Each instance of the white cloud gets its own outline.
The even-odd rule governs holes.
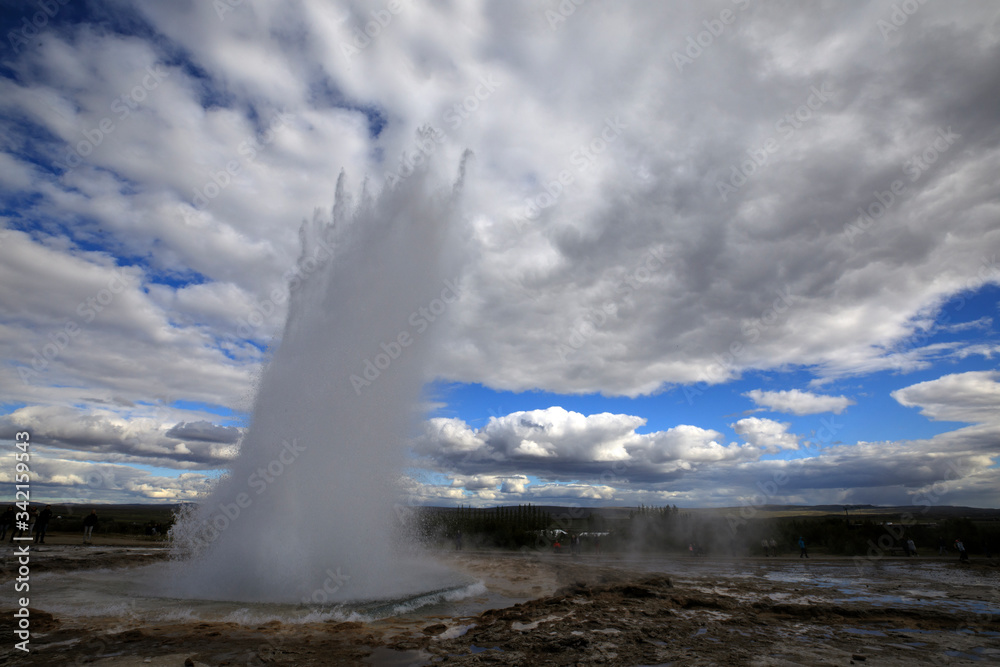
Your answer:
[[[516,475],[505,478],[501,486],[501,490],[503,493],[516,494],[524,494],[527,486],[529,482],[527,477],[522,475]]]
[[[972,423],[997,423],[1000,417],[1000,371],[971,371],[963,373],[951,374],[932,380],[895,390],[891,394],[899,403],[907,407],[919,407],[921,414],[933,420],[956,421]]]
[[[381,3],[255,0],[218,17],[210,2],[171,7],[124,1],[121,12],[147,24],[133,35],[81,23],[48,30],[8,58],[0,86],[0,190],[18,207],[0,221],[0,357],[0,400],[39,416],[39,432],[75,451],[176,465],[215,465],[225,458],[204,440],[168,438],[173,425],[216,419],[170,408],[177,399],[245,409],[267,343],[282,331],[286,285],[299,253],[298,222],[332,201],[335,177],[343,168],[350,190],[376,192],[417,148],[417,128],[433,126],[442,132],[426,168],[448,183],[465,148],[476,153],[465,182],[464,294],[439,327],[441,378],[503,389],[637,396],[677,385],[724,382],[752,370],[811,369],[817,382],[883,370],[924,370],[942,358],[995,355],[993,341],[923,344],[939,310],[953,296],[1000,282],[993,250],[1000,241],[995,215],[1000,157],[996,101],[981,92],[1000,87],[1000,44],[981,30],[995,18],[987,7],[926,4],[898,40],[882,41],[873,27],[887,7],[877,2],[847,13],[792,6],[748,5],[734,28],[685,68],[674,67],[672,54],[731,2],[583,5],[555,32],[532,2],[407,4],[381,36],[349,58],[342,47]],[[657,488],[697,472],[717,484],[714,470],[749,470],[761,448],[788,448],[793,437],[777,421],[738,422],[748,444],[726,443],[711,424],[679,424],[658,433],[638,434],[642,416],[569,413],[555,407],[500,417],[478,430],[457,419],[432,421],[416,450],[449,473],[506,480],[480,493],[529,493],[516,474],[566,482],[603,475],[646,493],[692,498],[722,487]],[[936,419],[984,420],[990,406],[990,379],[942,380],[897,390],[894,397]],[[753,390],[754,403],[791,414],[840,413],[854,402],[844,396]],[[734,191],[721,198],[719,186],[771,137],[779,147]],[[898,178],[907,188],[859,235],[849,228]],[[99,311],[87,303],[108,289],[119,265],[129,284]],[[980,335],[989,324],[983,319],[942,328],[955,335]],[[914,158],[943,140],[933,162],[913,179]],[[81,327],[67,346],[58,345],[69,321]],[[52,165],[81,158],[72,171]],[[251,314],[261,320],[240,333]]]
[[[422,485],[419,501],[433,503],[447,499],[475,504],[564,502],[574,496],[582,503],[634,505],[639,503],[656,504],[738,505],[741,500],[759,505],[762,492],[768,503],[847,503],[995,505],[995,495],[988,484],[1000,481],[995,443],[1000,434],[995,424],[969,427],[921,440],[835,444],[794,460],[762,459],[763,454],[798,449],[798,440],[785,423],[750,417],[732,425],[748,444],[723,446],[715,442],[719,434],[692,426],[681,426],[648,435],[632,435],[627,459],[592,466],[555,446],[555,456],[542,466],[525,455],[515,459],[490,458],[489,444],[484,440],[480,459],[436,455],[435,466],[453,480],[449,486]],[[505,476],[493,473],[463,474],[448,471],[480,469],[518,471],[509,477],[524,480],[523,489],[506,488]],[[426,456],[433,448],[433,443],[422,438],[419,445]],[[522,413],[513,413],[497,420],[520,421]],[[527,475],[544,476],[545,481],[529,484]]]
[[[790,13],[749,6],[739,28],[682,72],[668,63],[714,6],[581,9],[556,32],[527,4],[457,7],[408,6],[373,43],[349,59],[340,47],[369,10],[309,3],[293,7],[260,1],[217,18],[210,6],[165,10],[143,4],[138,11],[163,38],[181,47],[203,74],[168,62],[168,52],[153,41],[80,27],[45,35],[11,64],[21,80],[3,79],[5,108],[12,118],[31,117],[61,140],[45,148],[64,154],[109,116],[116,126],[69,175],[38,174],[13,151],[4,153],[23,175],[9,185],[36,195],[31,216],[74,225],[78,237],[108,232],[123,253],[147,258],[157,271],[194,271],[208,278],[204,284],[152,291],[156,303],[182,322],[196,319],[218,337],[231,334],[246,311],[278,288],[297,255],[296,222],[332,199],[333,177],[343,167],[354,184],[369,176],[376,188],[404,152],[414,154],[416,128],[433,124],[447,136],[434,152],[433,169],[449,173],[466,147],[478,156],[465,193],[480,220],[469,232],[468,293],[452,318],[441,373],[453,379],[518,390],[540,388],[561,392],[649,393],[668,383],[721,382],[748,369],[807,364],[831,376],[926,365],[920,352],[900,354],[895,347],[924,328],[934,307],[972,283],[996,282],[1000,273],[979,257],[1000,232],[976,211],[996,199],[996,188],[975,186],[1000,164],[993,128],[973,110],[994,59],[957,36],[960,53],[917,46],[936,29],[974,35],[988,16],[970,5],[957,13],[925,6],[892,58],[883,58],[884,42],[865,39],[879,12],[873,7],[832,20],[803,9]],[[845,226],[896,176],[909,188],[859,240],[844,235]],[[780,147],[735,193],[722,200],[716,186],[770,135]],[[959,136],[915,182],[904,173],[906,161],[932,144],[949,125]],[[140,85],[152,66],[168,73],[128,116],[119,119],[108,106]],[[232,163],[238,173],[200,210],[191,200]],[[514,215],[548,188],[559,193],[537,218],[515,225]],[[279,110],[288,117],[250,156],[246,141],[260,138]],[[260,343],[280,330],[281,307],[256,334]],[[789,134],[778,123],[802,107],[810,116]],[[815,88],[829,92],[815,111],[805,107]],[[446,114],[472,99],[458,128]],[[499,82],[488,96],[474,94],[489,75]],[[611,142],[601,139],[609,120],[621,129]],[[573,84],[575,71],[589,71],[588,86]],[[376,138],[369,131],[375,114],[385,123]],[[896,132],[896,118],[910,118],[907,133]],[[564,169],[574,182],[551,187]],[[908,243],[898,243],[897,231],[905,220]],[[645,266],[653,249],[667,261]],[[743,71],[770,71],[765,79],[740,75]],[[590,159],[580,147],[601,147]]]
[[[13,362],[0,367],[0,397],[9,402],[35,401],[75,404],[93,395],[118,396],[134,402],[155,399],[168,403],[180,398],[238,406],[261,357],[258,350],[235,339],[230,331],[217,331],[218,339],[205,331],[213,321],[223,321],[222,313],[210,314],[212,303],[202,303],[200,317],[193,308],[176,314],[158,305],[144,287],[148,277],[136,267],[117,268],[106,253],[65,251],[37,242],[22,232],[10,232],[0,245],[0,303],[6,314],[0,339],[0,354]],[[215,301],[221,309],[224,300]]]
[[[30,432],[32,442],[66,450],[85,452],[88,459],[142,464],[187,469],[205,469],[227,466],[238,452],[234,444],[238,435],[233,430],[201,422],[176,424],[171,427],[151,416],[134,415],[130,418],[108,409],[92,408],[86,410],[57,406],[29,406],[0,417],[0,438],[12,439],[17,431]]]
[[[790,423],[777,422],[769,419],[751,417],[740,420],[732,425],[735,432],[745,438],[748,443],[769,453],[773,453],[783,450],[794,450],[799,448],[799,439],[795,434],[787,433]]]
[[[60,456],[58,449],[42,446],[35,449],[32,468],[32,488],[35,498],[57,500],[64,503],[134,503],[138,502],[175,503],[196,501],[206,493],[213,481],[209,476],[198,472],[187,472],[174,476],[157,475],[128,465],[101,462],[83,461]]]
[[[831,412],[835,414],[841,414],[849,405],[854,405],[855,401],[843,396],[832,396],[815,394],[810,392],[804,392],[796,389],[776,391],[767,391],[756,389],[743,394],[753,400],[756,405],[763,406],[772,410],[797,415],[804,415]]]
[[[555,406],[547,409],[513,413],[491,419],[482,429],[473,429],[457,419],[430,419],[426,424],[424,434],[414,442],[414,452],[439,470],[472,473],[479,471],[503,471],[569,483],[581,479],[589,481],[639,479],[650,481],[658,476],[699,469],[711,463],[752,459],[761,453],[756,447],[720,444],[722,437],[719,432],[685,424],[648,434],[639,434],[634,430],[646,421],[636,416],[605,413],[587,416]],[[499,480],[490,477],[494,486]]]

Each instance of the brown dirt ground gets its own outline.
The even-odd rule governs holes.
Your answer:
[[[491,590],[530,601],[468,617],[414,616],[367,623],[285,624],[275,621],[257,627],[217,622],[157,623],[124,629],[122,623],[55,617],[42,611],[32,611],[32,651],[28,655],[14,649],[11,639],[0,646],[0,665],[107,665],[116,667],[186,665],[663,665],[841,665],[1000,664],[1000,618],[996,615],[963,615],[935,605],[895,607],[834,601],[828,591],[807,584],[700,574],[674,578],[601,562],[596,559],[489,553],[442,554],[451,565],[482,580]],[[997,568],[983,563],[964,568],[966,584],[957,585],[949,597],[984,601],[996,610]],[[98,549],[83,550],[88,558],[53,557],[49,570],[146,563],[163,552],[130,554]],[[0,619],[0,633],[11,638],[13,612],[8,601]],[[897,589],[900,582],[889,581],[874,587],[885,593]],[[761,567],[778,567],[780,563],[767,561]]]

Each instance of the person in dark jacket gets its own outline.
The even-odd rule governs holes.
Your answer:
[[[46,505],[44,509],[40,512],[36,521],[35,536],[35,543],[44,544],[44,539],[47,529],[48,524],[53,514],[50,505]]]
[[[14,506],[9,506],[6,510],[0,517],[0,540],[6,539],[7,531],[10,530],[13,534],[16,513]]]
[[[97,525],[98,519],[96,509],[92,509],[90,514],[85,517],[83,521],[84,531],[84,543],[91,543],[93,529]]]

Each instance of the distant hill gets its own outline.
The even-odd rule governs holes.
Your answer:
[[[980,520],[1000,520],[1000,509],[945,505],[925,507],[918,505],[899,506],[855,505],[775,505],[753,506],[753,517],[758,518],[771,518],[801,516],[845,515],[845,506],[850,517],[879,517],[889,520],[893,517],[908,514],[914,517],[939,518],[964,517]],[[87,514],[93,507],[100,515],[131,520],[166,520],[177,509],[194,503],[160,504],[141,504],[52,503],[53,510],[61,515]],[[553,505],[531,505],[554,516],[581,519],[592,515],[611,520],[625,520],[636,507],[577,507]],[[713,508],[679,508],[682,514],[712,514],[731,515],[746,512],[747,508],[743,506]],[[445,512],[456,511],[457,507],[425,506],[422,510],[433,512]],[[517,507],[517,504],[506,504],[495,507]]]
[[[942,505],[926,507],[919,505],[898,506],[856,505],[765,505],[755,506],[753,516],[757,518],[805,516],[845,515],[845,506],[850,517],[876,517],[889,518],[909,514],[915,517],[937,518],[964,517],[982,520],[1000,520],[1000,509]],[[627,519],[630,512],[635,511],[636,507],[575,507],[551,505],[535,505],[533,506],[552,515],[582,518],[592,515],[612,520]],[[680,508],[680,514],[736,514],[747,509],[743,506],[713,508]],[[452,507],[427,506],[424,510],[446,512],[458,509]],[[500,507],[515,507],[518,505],[501,505]]]

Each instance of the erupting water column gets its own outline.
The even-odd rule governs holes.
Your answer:
[[[173,595],[216,600],[295,602],[307,600],[340,601],[400,598],[448,586],[455,580],[439,567],[399,553],[392,541],[393,504],[399,494],[394,484],[404,465],[404,445],[417,417],[433,325],[424,329],[413,313],[444,295],[450,299],[449,240],[458,220],[455,201],[462,184],[445,194],[431,193],[427,175],[417,173],[373,201],[364,194],[355,209],[345,191],[343,174],[338,181],[332,219],[318,215],[302,227],[301,279],[291,279],[289,315],[281,341],[259,384],[252,419],[230,473],[198,508],[178,524],[173,534],[180,550],[195,550],[194,559],[183,561],[172,584]]]

